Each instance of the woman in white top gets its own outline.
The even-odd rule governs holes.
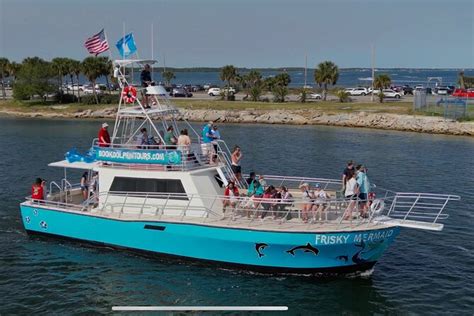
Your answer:
[[[308,215],[311,210],[313,201],[314,199],[314,193],[310,188],[309,184],[308,183],[304,183],[299,186],[299,187],[302,193],[302,198],[303,202],[302,209],[302,218],[304,223],[308,223]]]
[[[319,213],[319,221],[323,220],[322,219],[322,214],[325,210],[327,205],[327,201],[330,197],[321,187],[321,186],[318,182],[315,186],[315,190],[314,195],[315,199],[314,200],[314,205],[312,206],[313,218],[316,218],[317,213]]]
[[[351,177],[346,180],[345,190],[344,194],[346,198],[346,199],[350,200],[348,206],[345,211],[344,216],[344,220],[352,219],[352,211],[354,210],[359,190],[357,182],[355,178],[355,174],[351,174],[350,176]]]

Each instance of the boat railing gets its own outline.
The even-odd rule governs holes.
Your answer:
[[[259,179],[263,178],[265,182],[265,186],[273,185],[276,189],[283,186],[290,190],[299,190],[299,187],[303,184],[308,184],[311,189],[318,185],[324,190],[333,193],[338,197],[343,197],[342,191],[342,181],[337,179],[316,178],[306,177],[287,176],[269,175],[260,175]],[[242,176],[246,179],[250,175],[246,174]]]
[[[377,207],[382,210],[373,216],[378,215],[378,220],[383,221],[388,221],[397,222],[408,227],[410,225],[415,226],[421,223],[425,223],[434,225],[438,223],[438,221],[447,219],[450,215],[445,212],[447,206],[450,201],[458,201],[462,198],[457,195],[423,193],[401,192],[395,192],[397,193],[380,200],[386,205]]]
[[[178,193],[162,193],[111,191],[97,193],[81,204],[73,204],[65,202],[48,200],[32,200],[30,196],[26,199],[37,206],[56,207],[78,211],[89,212],[93,211],[107,215],[115,215],[120,218],[126,214],[140,218],[145,216],[160,219],[164,216],[170,216],[173,220],[184,221],[199,218],[204,222],[214,221],[219,224],[232,225],[237,224],[252,227],[267,224],[274,224],[283,229],[288,225],[293,226],[314,227],[314,225],[328,225],[332,228],[354,228],[364,224],[400,226],[433,230],[440,230],[444,227],[439,221],[447,219],[448,215],[445,211],[448,202],[460,200],[460,196],[439,194],[399,192],[368,201],[354,200],[332,197],[328,199],[316,200],[310,202],[299,197],[283,200],[274,198],[250,197],[244,195],[233,197],[218,195],[209,195]],[[367,216],[360,216],[360,210],[367,209]]]

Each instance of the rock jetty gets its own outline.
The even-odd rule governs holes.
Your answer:
[[[241,111],[233,110],[195,109],[181,109],[180,119],[185,119],[191,121],[212,121],[224,123],[267,124],[319,125],[350,127],[358,127],[405,131],[439,134],[474,136],[474,122],[459,122],[438,117],[362,112],[358,112],[331,114],[312,110],[245,110]],[[98,110],[89,109],[73,113],[65,112],[61,113],[47,112],[21,112],[4,109],[0,109],[0,113],[23,117],[46,118],[77,118],[84,119],[113,118],[116,112],[116,108],[111,107]]]

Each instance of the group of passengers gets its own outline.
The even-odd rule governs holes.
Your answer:
[[[347,220],[352,218],[353,212],[358,208],[361,217],[365,218],[368,217],[368,208],[373,197],[369,196],[370,188],[370,182],[367,176],[367,168],[360,164],[356,166],[353,161],[349,161],[343,173],[342,180],[343,186],[342,190],[344,193],[345,198],[349,200],[349,204],[345,211],[343,219]]]
[[[281,186],[277,188],[272,185],[267,186],[263,176],[256,176],[255,172],[251,172],[248,179],[246,179],[248,186],[247,193],[241,193],[233,181],[230,181],[224,192],[223,209],[223,213],[225,213],[227,207],[244,211],[247,218],[250,218],[252,214],[261,219],[265,218],[269,214],[273,214],[274,219],[285,216],[286,207],[290,206],[294,201],[293,197],[285,186]]]
[[[307,183],[302,183],[299,187],[302,193],[302,202],[303,200],[302,209],[302,214],[301,212],[303,222],[306,223],[310,220],[314,221],[317,217],[321,222],[323,213],[326,211],[328,204],[328,200],[330,199],[330,195],[323,189],[319,183],[314,184],[314,189]]]

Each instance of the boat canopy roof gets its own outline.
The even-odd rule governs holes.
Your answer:
[[[114,64],[123,67],[135,64],[138,65],[142,66],[146,64],[154,64],[158,62],[156,60],[148,59],[119,59],[114,61]]]
[[[76,169],[89,170],[93,169],[95,170],[98,166],[99,168],[99,162],[97,161],[89,163],[79,161],[75,162],[70,162],[66,160],[63,160],[59,161],[48,164],[48,166],[53,167],[58,167]]]

